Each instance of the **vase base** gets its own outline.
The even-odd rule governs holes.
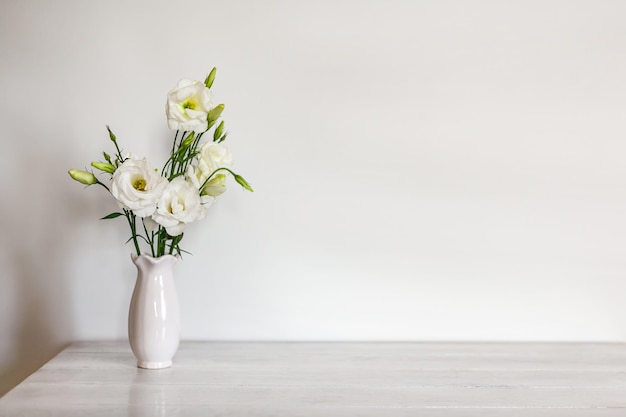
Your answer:
[[[137,363],[137,367],[145,369],[162,369],[167,368],[172,366],[172,361],[170,360],[168,361],[156,362],[138,361]]]

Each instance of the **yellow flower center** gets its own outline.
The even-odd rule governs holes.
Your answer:
[[[182,103],[182,107],[185,111],[187,109],[194,110],[195,110],[197,106],[197,102],[192,98],[189,98]]]
[[[144,191],[146,190],[146,186],[147,184],[145,179],[144,178],[141,178],[137,179],[133,182],[133,186],[136,190],[140,191]]]

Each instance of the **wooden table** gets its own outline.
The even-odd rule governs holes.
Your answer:
[[[251,416],[367,416],[475,416],[479,417],[550,416],[626,416],[626,344],[451,343],[261,343],[183,342],[174,360],[174,367],[163,370],[143,370],[135,367],[135,361],[126,342],[87,342],[73,344],[14,389],[0,399],[0,416]]]

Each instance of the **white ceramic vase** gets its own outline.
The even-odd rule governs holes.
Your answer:
[[[133,254],[132,259],[137,268],[137,278],[130,305],[128,329],[130,346],[136,358],[138,367],[148,369],[159,369],[166,368],[172,365],[172,359],[178,349],[180,338],[180,318],[178,298],[174,281],[173,267],[179,259],[175,256],[167,255],[156,258],[145,255],[138,256]]]

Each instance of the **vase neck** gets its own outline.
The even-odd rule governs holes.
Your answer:
[[[166,255],[158,257],[153,257],[149,255],[141,255],[131,254],[131,259],[138,269],[155,267],[160,266],[167,266],[171,267],[177,263],[180,257],[173,255]]]

